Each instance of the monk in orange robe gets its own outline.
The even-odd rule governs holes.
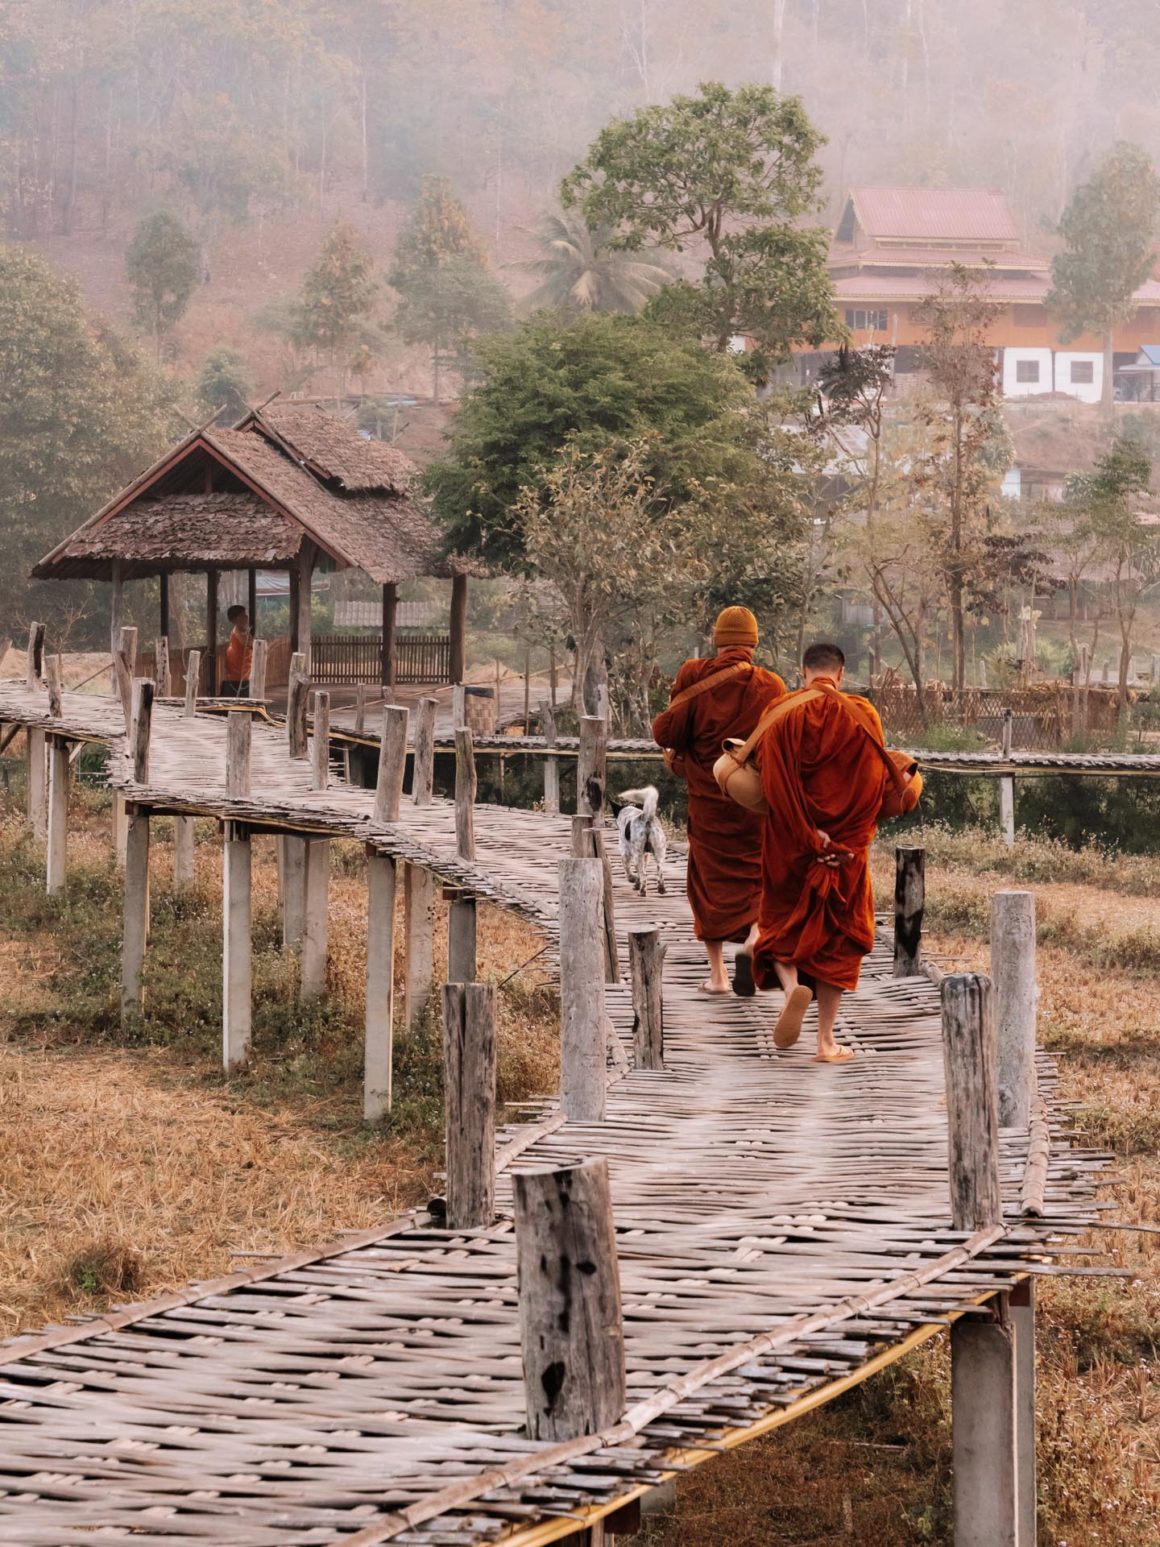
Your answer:
[[[874,707],[864,698],[839,694],[845,657],[837,645],[815,644],[804,653],[803,674],[802,704],[769,727],[757,751],[766,802],[762,898],[753,971],[759,988],[782,986],[787,997],[773,1036],[778,1048],[792,1047],[800,1035],[806,1010],[816,994],[818,1013],[817,1062],[837,1063],[853,1059],[853,1049],[836,1044],[834,1028],[842,993],[858,986],[861,960],[874,944],[874,911],[868,857],[888,779],[885,762],[870,738],[883,745],[882,725]],[[822,697],[806,698],[809,689],[820,690]]]
[[[670,707],[655,719],[652,732],[659,745],[677,754],[676,771],[687,779],[689,852],[687,889],[697,937],[704,942],[711,972],[701,991],[720,995],[731,991],[724,960],[724,942],[747,943],[750,954],[738,953],[733,990],[747,996],[754,992],[751,955],[761,892],[763,819],[721,793],[711,771],[727,737],[745,738],[754,730],[766,706],[786,692],[782,678],[754,664],[753,655],[759,639],[756,617],[745,607],[733,606],[721,611],[714,628],[715,657],[685,661],[676,677]],[[694,695],[683,696],[703,683],[710,684]]]

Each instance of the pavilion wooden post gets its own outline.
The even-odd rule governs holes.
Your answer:
[[[312,579],[316,550],[312,541],[304,541],[297,558],[296,616],[297,626],[294,644],[295,651],[303,656],[305,670],[309,674],[311,667],[312,615]]]
[[[114,656],[114,668],[116,681],[121,700],[126,734],[130,733],[132,709],[133,685],[135,674],[138,637],[137,628],[123,627],[120,632],[119,644]]]
[[[316,691],[314,698],[313,731],[311,742],[311,778],[312,788],[317,791],[324,791],[329,787],[330,764],[330,693],[325,691]]]
[[[462,683],[465,671],[466,653],[467,575],[457,574],[453,576],[450,609],[450,650],[449,673],[452,684]]]
[[[1003,842],[1007,848],[1014,847],[1015,837],[1015,784],[1014,777],[1010,775],[1002,775],[999,781],[1000,827]],[[1013,726],[1013,711],[1008,707],[1004,712],[1001,746],[1003,758],[1009,758],[1012,750]]]
[[[898,846],[896,850],[896,872],[894,902],[894,942],[893,977],[900,978],[915,976],[920,972],[921,935],[925,901],[924,848]]]
[[[404,1023],[412,1031],[420,1021],[434,985],[434,918],[435,882],[430,870],[408,862],[405,868],[405,910]]]
[[[382,685],[388,694],[393,693],[397,676],[396,630],[398,601],[396,583],[385,583],[382,588],[381,628],[382,632],[381,651],[381,675]]]
[[[456,772],[455,803],[457,852],[461,859],[474,860],[476,856],[473,817],[477,786],[472,733],[464,727],[455,731]]]
[[[954,1322],[951,1335],[955,1547],[1019,1547],[1016,1418],[1015,1347],[1004,1296],[1000,1296],[996,1319],[987,1322],[964,1317]],[[995,1021],[991,979],[977,974],[956,974],[944,978],[941,985],[949,1142],[950,1197],[953,1228],[969,1233],[1002,1223],[999,1159]]]
[[[196,714],[197,701],[200,682],[201,662],[201,652],[197,650],[191,650],[188,655],[185,673],[184,711],[186,716],[192,716]]]
[[[309,838],[304,841],[304,897],[301,940],[300,996],[303,1000],[319,999],[325,994],[328,953],[328,924],[330,841],[324,838]]]
[[[111,567],[110,630],[110,653],[114,660],[119,646],[124,613],[124,589],[123,566],[121,559],[113,559]]]
[[[176,816],[174,820],[174,885],[177,892],[187,892],[193,887],[195,876],[195,832],[194,817]],[[186,667],[184,706],[185,717],[195,717],[201,658],[200,651],[190,651]]]
[[[580,743],[577,776],[577,813],[590,815],[599,826],[602,819],[605,801],[607,752],[607,723],[601,717],[585,716],[580,719]]]
[[[456,1231],[490,1227],[494,1214],[495,1171],[494,1166],[498,990],[491,984],[449,982],[443,985],[442,1010],[445,1093],[446,1201],[448,1228]]]
[[[519,1306],[528,1436],[536,1441],[562,1441],[598,1432],[618,1422],[625,1410],[626,1377],[618,1263],[607,1162],[601,1157],[560,1168],[517,1172],[512,1176],[517,1254]]]
[[[288,572],[289,632],[290,651],[292,655],[300,653],[299,634],[299,580],[297,562],[290,564]]]
[[[247,611],[251,636],[256,636],[257,612],[257,571],[251,567],[247,574]]]
[[[1035,1055],[1036,1025],[1036,949],[1034,895],[1029,891],[998,891],[992,898],[991,949],[991,976],[995,986],[995,1011],[997,1031],[998,1119],[1000,1126],[1028,1127],[1036,1084]]]
[[[436,716],[438,701],[430,697],[423,697],[419,703],[414,732],[412,798],[415,805],[426,806],[432,804],[435,748],[434,744]]]
[[[391,1109],[394,1012],[394,969],[399,865],[393,857],[367,844],[368,916],[365,1021],[363,1115],[366,1122],[376,1121]]]
[[[168,573],[162,572],[158,577],[158,626],[159,636],[168,638],[170,631],[170,583]]]
[[[208,673],[207,696],[216,698],[219,688],[218,665],[218,609],[219,575],[217,569],[207,570],[206,596],[207,642],[207,665]]]
[[[561,1091],[563,1112],[570,1121],[598,1122],[604,1119],[606,1086],[606,1046],[602,933],[603,873],[600,862],[592,858],[569,858],[559,861],[560,994],[561,998]]]
[[[249,698],[264,701],[266,697],[266,683],[269,642],[263,638],[254,638],[252,646]]]
[[[305,664],[305,657],[299,652],[291,657],[288,679],[287,730],[290,759],[302,760],[308,757],[307,713],[310,681]]]
[[[399,820],[407,756],[407,739],[409,712],[403,707],[389,705],[384,708],[381,737],[379,766],[373,811],[373,819],[379,823],[390,823]]]
[[[168,698],[171,693],[171,680],[169,654],[169,641],[167,636],[163,634],[156,639],[154,648],[155,664],[155,677],[157,696],[161,698]]]
[[[663,1047],[663,963],[666,952],[657,927],[637,927],[629,930],[628,934],[634,1020],[633,1024],[635,1068],[661,1070],[664,1066]]]
[[[149,927],[149,876],[150,820],[148,808],[133,804],[127,811],[124,887],[121,1003],[123,1020],[129,1020],[140,1011],[143,996],[142,977]],[[149,751],[154,684],[149,679],[138,679],[134,687],[135,709],[132,719],[131,759],[133,780],[138,784],[147,784],[149,773]]]
[[[558,815],[560,811],[559,762],[557,756],[549,755],[544,758],[543,778],[544,804],[545,815]],[[556,719],[554,706],[547,702],[542,702],[539,711],[543,726],[546,745],[553,748],[557,741]]]
[[[223,1065],[227,1075],[243,1067],[249,1058],[252,1012],[252,858],[250,830],[243,822],[227,820],[224,825],[223,866]],[[250,794],[252,721],[248,710],[232,710],[227,717],[226,793],[229,798],[245,798]]]
[[[47,895],[57,895],[64,891],[66,880],[68,815],[70,768],[70,743],[65,736],[48,735],[48,797],[47,820],[46,887]]]

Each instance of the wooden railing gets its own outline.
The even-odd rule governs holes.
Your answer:
[[[311,676],[314,681],[338,686],[382,682],[382,635],[377,633],[356,636],[330,635],[315,636],[311,645]],[[398,684],[438,685],[450,682],[450,636],[446,634],[401,634],[396,636],[396,680]]]

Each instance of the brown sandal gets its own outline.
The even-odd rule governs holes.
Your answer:
[[[805,1015],[813,999],[812,991],[806,986],[800,984],[787,994],[785,1002],[774,1029],[774,1044],[778,1049],[783,1050],[790,1048],[797,1042],[800,1036]]]

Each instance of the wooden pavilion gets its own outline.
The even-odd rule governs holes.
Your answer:
[[[290,591],[290,650],[311,654],[311,580],[317,566],[360,569],[382,589],[381,681],[388,689],[397,683],[397,588],[401,582],[426,575],[451,579],[449,648],[438,676],[453,683],[463,680],[468,562],[446,557],[439,531],[413,495],[414,466],[395,447],[362,437],[354,426],[312,404],[272,402],[250,413],[234,428],[202,427],[171,449],[33,568],[36,579],[90,578],[112,582],[112,639],[119,640],[125,583],[155,576],[159,581],[159,636],[170,635],[170,575],[202,572],[206,577],[206,694],[217,692],[219,576],[230,571],[248,572],[251,621],[256,615],[256,576],[259,569],[288,571]]]

